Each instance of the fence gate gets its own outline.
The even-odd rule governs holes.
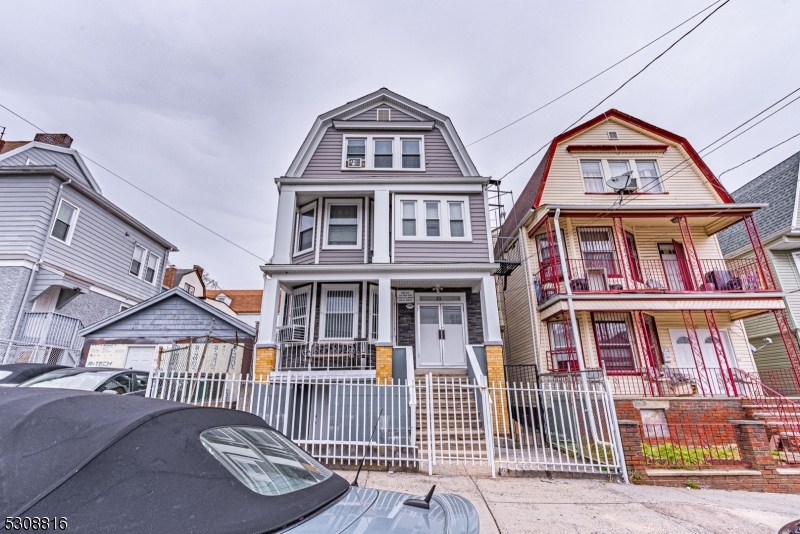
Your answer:
[[[271,375],[265,379],[218,373],[152,372],[146,396],[196,404],[244,410],[258,415],[320,461],[330,464],[356,464],[363,457],[368,464],[415,468],[432,473],[438,465],[484,466],[495,476],[499,471],[547,470],[621,475],[626,478],[614,407],[604,375],[577,374],[547,375],[540,384],[522,383],[487,384],[485,376],[465,377],[436,377],[428,373],[422,380],[397,380],[392,384],[376,384],[373,378],[324,377],[301,374]]]

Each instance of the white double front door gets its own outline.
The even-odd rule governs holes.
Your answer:
[[[465,348],[467,336],[465,321],[465,307],[462,295],[418,295],[416,306],[417,340],[417,367],[466,367],[466,357]]]

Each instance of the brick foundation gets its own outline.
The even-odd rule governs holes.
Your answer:
[[[672,398],[668,399],[615,399],[620,431],[629,477],[633,483],[676,487],[697,486],[704,488],[782,493],[800,493],[800,466],[794,468],[777,464],[772,455],[765,425],[762,421],[746,419],[745,412],[741,399],[696,399]],[[640,431],[641,419],[640,409],[664,409],[668,423],[731,423],[733,427],[742,465],[728,468],[688,469],[658,469],[648,463],[643,451]]]
[[[376,346],[376,380],[378,384],[388,384],[392,383],[392,360],[393,348],[390,346]]]
[[[275,370],[276,360],[276,348],[272,347],[262,347],[256,349],[256,355],[254,367],[254,378],[257,380],[265,380],[270,373]]]

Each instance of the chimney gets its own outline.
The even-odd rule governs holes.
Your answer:
[[[165,270],[162,285],[170,289],[175,288],[175,278],[177,270],[176,266],[168,266]]]
[[[34,141],[61,147],[66,148],[70,148],[73,140],[68,134],[54,134],[40,133],[35,135]]]

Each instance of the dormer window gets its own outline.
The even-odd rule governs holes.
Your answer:
[[[425,171],[424,135],[379,135],[353,136],[345,135],[343,141],[342,170]]]
[[[375,143],[374,158],[374,168],[386,168],[391,169],[393,166],[392,162],[393,150],[393,139],[377,139],[373,142]]]

